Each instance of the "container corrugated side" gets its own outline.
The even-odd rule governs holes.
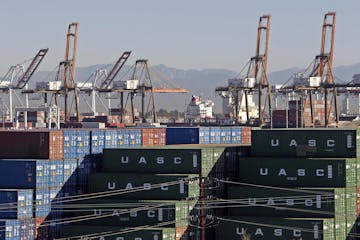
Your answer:
[[[134,178],[134,174],[129,173],[125,174],[107,173],[98,173],[90,176],[89,183],[89,188],[92,193],[98,192],[120,190],[125,190],[125,193],[120,193],[113,197],[121,199],[166,200],[178,200],[185,199],[189,196],[198,195],[198,187],[197,191],[188,189],[193,185],[188,183],[188,175],[160,175],[140,174],[136,174],[136,178]]]
[[[198,144],[199,142],[199,128],[195,127],[196,128],[188,127],[170,127],[166,128],[166,145],[185,144]]]
[[[37,176],[36,169],[37,160],[6,160],[2,159],[0,162],[0,188],[5,189],[34,189],[37,187],[37,183],[41,183],[44,182],[41,176]]]
[[[68,238],[74,236],[84,235],[85,239],[87,234],[90,238],[90,236],[95,236],[100,233],[104,232],[119,233],[114,235],[105,237],[104,239],[109,240],[133,240],[137,239],[148,240],[175,240],[175,229],[171,228],[157,228],[141,230],[131,232],[127,230],[127,233],[121,233],[126,231],[126,228],[106,226],[98,226],[76,225],[64,225],[61,230],[61,238]]]
[[[278,186],[291,187],[308,187],[331,188],[339,188],[346,187],[346,165],[349,163],[344,159],[319,159],[315,160],[311,159],[293,158],[247,158],[239,161],[239,181],[254,184]],[[352,171],[356,171],[356,169],[348,169]]]
[[[105,130],[105,148],[117,148],[118,144],[117,145],[118,138],[117,140],[118,136],[117,130],[116,130],[109,129]]]
[[[219,127],[210,127],[210,144],[221,144],[221,128]]]
[[[247,235],[251,236],[251,239],[260,239],[273,240],[271,239],[282,240],[297,239],[316,240],[325,239],[324,237],[327,233],[323,227],[324,225],[323,220],[300,220],[276,218],[264,218],[246,217],[224,216],[219,218],[219,224],[215,227],[216,233],[216,239],[241,239]]]
[[[199,144],[210,144],[210,128],[208,127],[200,127],[199,130]]]
[[[335,196],[334,190],[326,190],[318,189],[314,190],[310,189],[272,189],[263,187],[229,186],[227,198],[230,199],[242,199],[227,210],[231,215],[244,216],[272,217],[305,218],[333,218],[336,212],[344,210],[340,203],[341,199]]]
[[[69,186],[76,186],[77,184],[77,166],[78,160],[74,159],[63,160],[63,184]]]
[[[360,137],[358,129],[283,129],[279,130],[252,130],[252,156],[267,157],[310,157],[333,158],[339,157],[350,158],[356,158],[359,154],[359,145]]]
[[[105,130],[95,129],[97,130],[91,130],[91,154],[98,154],[102,153],[102,151],[105,145]]]
[[[164,128],[143,128],[142,131],[142,145],[145,146],[162,146],[166,145],[166,129]]]
[[[119,172],[117,173],[125,172],[151,173],[174,174],[181,174],[200,173],[201,167],[201,150],[197,149],[165,149],[104,149],[102,164],[102,170],[105,172]]]

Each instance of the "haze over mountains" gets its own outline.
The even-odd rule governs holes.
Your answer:
[[[167,66],[162,64],[151,67],[150,68],[150,72],[158,73],[156,78],[152,77],[155,86],[160,86],[155,79],[159,78],[167,82],[174,82],[173,86],[176,85],[189,90],[188,94],[173,93],[161,94],[156,94],[157,109],[164,108],[168,110],[175,110],[184,111],[191,98],[191,95],[199,95],[206,99],[212,99],[215,103],[214,111],[218,113],[222,111],[222,100],[215,92],[215,88],[219,86],[226,86],[227,82],[227,79],[234,77],[239,73],[225,69],[204,69],[200,70],[194,69],[185,70]],[[360,73],[360,63],[356,63],[356,64],[334,67],[335,82],[349,82],[352,78],[353,74]],[[279,71],[269,72],[268,77],[270,84],[283,84],[295,73],[302,69],[295,67]],[[82,67],[77,68],[76,77],[77,82],[85,82],[95,70],[104,65],[92,65],[94,66]],[[35,81],[44,81],[53,80],[55,76],[55,72],[39,71],[33,76],[31,87]],[[130,78],[131,74],[130,66],[125,66],[122,70],[119,76],[122,79]],[[157,71],[153,71],[151,68],[156,68]]]

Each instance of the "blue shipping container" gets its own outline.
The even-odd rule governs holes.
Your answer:
[[[231,144],[232,142],[232,127],[222,127],[220,128],[221,144]]]
[[[105,148],[117,148],[118,144],[117,145],[118,138],[117,134],[118,136],[117,130],[106,130],[105,133]]]
[[[79,162],[75,159],[71,159],[73,160],[64,160],[63,163],[63,181],[64,185],[68,185],[75,186],[77,183],[77,175],[76,171],[77,167],[77,162]]]
[[[26,190],[0,190],[0,202],[1,206],[0,211],[0,219],[18,219],[33,218],[33,189],[28,189]]]
[[[48,188],[50,185],[50,162],[52,161],[46,160],[36,160],[36,181],[37,181],[36,185],[37,189]]]
[[[0,162],[0,189],[34,189],[41,186],[48,180],[47,176],[42,175],[37,173],[37,166],[38,160],[10,160],[2,159]]]
[[[199,143],[202,144],[210,144],[210,128],[208,127],[200,127],[199,130]]]
[[[48,188],[44,189],[36,189],[35,204],[36,202],[35,211],[35,217],[45,217],[49,214],[51,210],[50,199],[50,189]]]
[[[64,182],[64,173],[63,175],[64,169],[64,161],[62,160],[54,160],[50,161],[50,187],[53,188],[60,188],[63,186]]]
[[[97,130],[92,130],[91,133],[91,154],[98,154],[102,153],[102,151],[105,145],[105,130],[100,130],[101,129]]]
[[[170,128],[166,128],[166,144],[168,145],[183,144],[199,144],[199,128],[181,127],[174,127]]]
[[[33,220],[0,220],[0,228],[3,229],[0,233],[0,240],[20,240],[27,239],[31,240],[35,238],[34,234],[35,232],[35,225]]]
[[[141,129],[127,129],[126,132],[128,133],[129,137],[129,147],[133,148],[134,147],[141,147],[142,145],[142,133]]]
[[[88,155],[90,155],[90,131],[88,130],[81,130],[65,129],[67,130],[63,130],[64,134],[64,157],[65,159],[69,159],[82,158]]]
[[[242,142],[242,128],[238,126],[235,126],[231,128],[231,143],[234,144],[241,144]]]
[[[221,128],[219,127],[210,127],[210,144],[220,144],[221,142]]]

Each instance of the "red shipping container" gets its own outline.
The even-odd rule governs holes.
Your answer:
[[[242,127],[242,144],[251,144],[251,127]]]
[[[0,132],[0,158],[28,159],[63,159],[64,154],[63,151],[63,132],[56,130],[45,130],[41,131],[37,130],[25,130],[21,131],[9,130],[10,131],[5,130]]]

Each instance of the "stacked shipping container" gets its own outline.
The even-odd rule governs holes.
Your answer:
[[[239,171],[238,182],[228,188],[228,197],[231,205],[226,216],[221,217],[216,231],[218,236],[225,236],[229,239],[238,239],[250,233],[252,239],[355,239],[356,205],[356,187],[358,183],[358,134],[357,130],[323,129],[288,129],[284,130],[253,130],[252,137],[251,157],[239,161]]]

